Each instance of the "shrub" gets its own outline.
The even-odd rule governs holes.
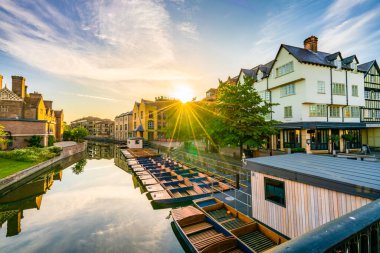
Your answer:
[[[45,161],[54,157],[58,154],[50,150],[52,148],[45,148],[29,147],[27,148],[21,149],[17,149],[10,151],[0,151],[0,157],[3,158],[12,160],[29,162],[33,162],[37,163]],[[56,149],[52,149],[55,150],[56,152]]]
[[[30,139],[26,140],[29,144],[27,145],[30,147],[42,147],[41,143],[43,138],[44,137],[40,136],[33,135]]]
[[[302,153],[306,152],[305,148],[292,148],[291,151],[293,153]]]
[[[53,145],[56,141],[55,136],[51,135],[49,135],[48,140],[48,144],[49,148],[50,146],[54,146]]]
[[[72,135],[72,130],[68,129],[64,131],[63,134],[63,139],[64,141],[68,141],[72,140],[73,136]]]
[[[56,153],[54,154],[59,155],[61,153],[62,149],[61,147],[53,146],[48,148],[50,152],[51,151],[52,153]]]

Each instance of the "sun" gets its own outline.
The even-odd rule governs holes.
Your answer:
[[[176,85],[175,87],[174,94],[173,94],[175,98],[180,100],[182,103],[191,102],[194,97],[194,93],[192,89],[187,85]]]

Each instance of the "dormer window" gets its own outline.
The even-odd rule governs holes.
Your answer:
[[[354,69],[352,70],[357,71],[357,64],[354,62],[353,61],[350,65],[351,69]]]
[[[337,58],[334,62],[334,65],[338,68],[336,69],[341,69],[342,65],[341,61],[338,59]]]
[[[257,75],[257,80],[260,81],[262,80],[263,76],[263,72],[259,71]]]

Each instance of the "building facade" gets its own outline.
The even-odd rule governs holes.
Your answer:
[[[136,102],[132,111],[133,137],[141,137],[145,139],[150,141],[155,140],[162,140],[166,139],[166,114],[168,109],[175,105],[179,101],[171,99],[163,99],[152,101],[141,99],[140,103]]]
[[[131,111],[129,112],[123,113],[115,117],[114,121],[115,123],[114,133],[115,139],[121,141],[127,141],[128,139],[129,138],[133,136],[133,130],[132,126],[133,126],[132,116],[133,112]]]
[[[102,120],[95,123],[95,136],[100,137],[109,138],[113,138],[114,136],[114,123],[112,120],[106,119],[104,120]]]
[[[380,69],[378,64],[376,60],[375,60],[359,65],[358,68],[365,73],[364,76],[364,87],[365,107],[361,111],[361,120],[366,124],[366,128],[363,132],[362,140],[364,144],[367,144],[371,147],[380,148]]]
[[[257,66],[251,69],[241,69],[238,79],[240,83],[244,82],[244,77],[248,75],[255,80],[254,86],[264,100],[278,105],[273,107],[271,115],[266,115],[267,118],[281,122],[278,126],[280,132],[277,136],[273,136],[270,141],[270,148],[282,150],[288,148],[303,148],[309,153],[330,153],[333,147],[330,141],[330,136],[337,135],[341,139],[335,145],[335,149],[343,152],[346,148],[353,149],[360,149],[362,142],[362,131],[365,127],[360,118],[360,108],[365,106],[364,93],[364,73],[358,66],[359,61],[355,55],[343,57],[340,52],[330,53],[318,51],[318,40],[314,35],[305,40],[303,48],[286,45],[281,45],[274,60],[262,65]],[[348,135],[352,136],[351,142],[346,142],[342,137]]]
[[[62,110],[58,111],[53,110],[53,101],[45,100],[41,94],[36,92],[32,93],[27,93],[27,87],[25,83],[25,78],[20,76],[12,76],[12,90],[10,90],[5,86],[2,85],[2,76],[0,79],[0,124],[4,126],[6,131],[9,133],[11,141],[8,148],[17,148],[26,146],[29,143],[26,141],[35,135],[42,137],[42,145],[46,146],[48,143],[49,136],[53,136],[56,140],[60,141],[62,139],[64,114]]]
[[[295,238],[361,207],[372,202],[380,197],[380,189],[378,184],[374,183],[379,181],[378,167],[376,163],[363,162],[356,160],[344,159],[327,156],[300,154],[285,155],[248,159],[247,168],[251,170],[252,208],[252,216],[272,228],[291,238]],[[359,171],[366,171],[366,173],[356,173]]]
[[[91,137],[112,138],[114,138],[114,123],[112,120],[99,118],[97,117],[90,116],[82,118],[72,121],[70,125],[71,128],[82,127],[88,130],[90,138]]]

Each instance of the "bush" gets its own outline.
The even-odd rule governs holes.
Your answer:
[[[48,150],[53,153],[57,155],[59,155],[61,153],[62,149],[61,147],[51,146],[53,147],[49,147]]]
[[[57,149],[52,147],[53,148],[45,148],[30,147],[22,149],[17,149],[10,151],[0,151],[0,157],[3,158],[12,160],[29,162],[33,162],[37,163],[45,161],[54,157],[57,155]]]
[[[51,135],[49,135],[48,140],[48,144],[49,148],[50,146],[54,146],[53,145],[56,141],[55,136]]]
[[[66,141],[71,141],[73,137],[72,134],[72,130],[68,129],[69,130],[65,130],[63,133],[63,140]]]
[[[43,138],[44,137],[40,136],[33,135],[30,139],[26,140],[29,144],[28,143],[28,147],[43,147],[41,143]]]
[[[305,153],[306,152],[305,148],[292,148],[291,151],[293,153]]]

